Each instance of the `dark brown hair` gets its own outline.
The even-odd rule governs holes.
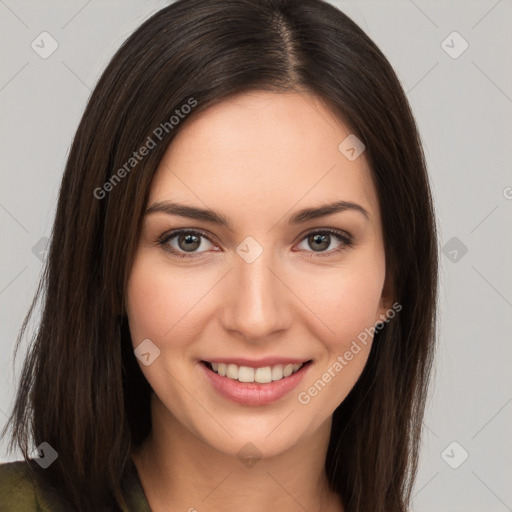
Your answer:
[[[436,330],[437,276],[437,240],[432,200],[420,138],[406,98],[392,67],[377,47],[355,23],[333,6],[321,0],[179,0],[153,15],[124,42],[102,75],[89,100],[73,142],[62,181],[47,264],[36,297],[21,329],[16,352],[38,302],[42,301],[42,315],[24,365],[14,407],[3,434],[11,427],[10,450],[16,444],[28,459],[30,443],[49,442],[60,456],[45,472],[49,482],[63,490],[78,510],[100,510],[105,503],[122,504],[123,496],[119,483],[133,444],[141,443],[150,431],[149,397],[152,391],[137,365],[124,312],[125,290],[139,236],[144,209],[154,172],[173,137],[194,115],[233,94],[253,90],[313,92],[330,106],[364,143],[381,208],[387,272],[393,286],[394,299],[403,306],[399,314],[376,333],[368,361],[358,382],[335,412],[325,469],[332,487],[342,498],[347,512],[401,512],[407,509],[417,464],[420,434]],[[192,100],[197,102],[193,112],[173,128],[168,125],[156,147],[114,183],[113,176],[175,111]],[[115,184],[99,200],[97,191],[107,182]]]

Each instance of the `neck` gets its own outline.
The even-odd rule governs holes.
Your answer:
[[[270,458],[255,459],[251,462],[222,452],[208,445],[195,436],[169,413],[158,399],[153,395],[151,408],[152,412],[152,432],[141,446],[134,449],[132,456],[152,512],[180,510],[203,512],[223,510],[243,510],[247,512],[266,512],[271,509],[283,512],[295,512],[300,509],[311,511],[339,512],[343,510],[338,496],[330,490],[324,466],[331,426],[331,418],[318,429],[314,435],[285,452]]]

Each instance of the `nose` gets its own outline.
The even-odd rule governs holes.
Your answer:
[[[224,329],[248,341],[255,342],[261,342],[281,334],[290,327],[292,320],[292,313],[290,299],[291,292],[287,286],[281,270],[272,257],[271,250],[266,249],[255,261],[249,263],[237,255],[234,261],[234,268],[229,274],[226,286],[221,319]]]

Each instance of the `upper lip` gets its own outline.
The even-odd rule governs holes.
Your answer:
[[[299,359],[300,358],[277,357],[269,357],[258,359],[249,359],[241,357],[230,357],[222,358],[218,358],[212,358],[204,359],[205,362],[216,363],[234,364],[238,366],[243,366],[255,368],[260,368],[270,366],[281,365],[285,366],[291,364],[303,364],[311,360],[307,358]]]

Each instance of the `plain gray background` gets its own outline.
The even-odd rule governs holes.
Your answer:
[[[357,0],[332,2],[357,22],[381,48],[397,72],[413,108],[424,144],[435,198],[439,228],[441,267],[439,344],[414,501],[414,510],[429,512],[503,512],[512,509],[512,388],[510,379],[512,300],[512,238],[510,234],[512,207],[511,145],[512,141],[512,1]],[[45,238],[49,238],[60,181],[73,136],[90,93],[107,62],[126,37],[150,15],[170,2],[153,0],[29,1],[0,0],[0,124],[1,154],[0,225],[1,236],[0,275],[1,368],[0,419],[3,424],[10,409],[18,374],[12,370],[13,348],[17,333],[37,285],[45,252]],[[30,46],[44,31],[58,43],[57,50],[45,60]],[[21,458],[7,455],[2,444],[1,461]],[[45,49],[51,48],[51,39],[45,39]]]

